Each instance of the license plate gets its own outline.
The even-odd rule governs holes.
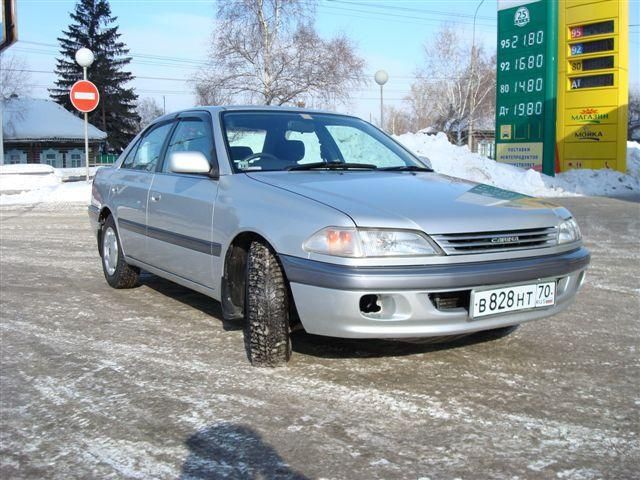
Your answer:
[[[555,300],[556,282],[545,282],[536,284],[524,285],[472,292],[471,304],[472,317],[474,318],[496,314],[536,308],[549,307],[555,305]]]

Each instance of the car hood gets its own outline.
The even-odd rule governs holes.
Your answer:
[[[416,229],[432,234],[496,231],[548,227],[557,225],[561,219],[571,216],[567,210],[552,203],[506,190],[433,173],[367,171],[363,172],[349,171],[293,171],[248,173],[255,180],[310,198],[339,210],[351,217],[357,226],[411,229]]]

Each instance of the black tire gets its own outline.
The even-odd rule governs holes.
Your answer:
[[[255,241],[251,244],[248,255],[246,273],[245,322],[245,342],[249,359],[252,365],[256,366],[275,367],[286,364],[291,356],[291,345],[289,319],[289,298],[287,285],[283,272],[273,251],[263,243]]]
[[[105,279],[110,286],[117,289],[134,288],[138,283],[140,271],[137,267],[130,266],[125,261],[116,225],[111,215],[109,215],[102,224],[99,247],[101,262]],[[114,240],[118,248],[111,254],[115,253],[116,259],[113,271],[109,271],[105,257],[105,240],[106,236],[111,236],[111,234],[116,235]]]

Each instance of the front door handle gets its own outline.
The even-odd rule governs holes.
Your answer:
[[[161,199],[161,195],[159,194],[152,194],[151,197],[151,201],[154,202],[159,202]]]

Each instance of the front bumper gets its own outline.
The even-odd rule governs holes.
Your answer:
[[[311,334],[350,338],[410,338],[461,334],[513,325],[553,315],[563,310],[571,303],[583,280],[590,258],[589,252],[583,247],[572,251],[553,255],[487,262],[401,267],[357,267],[332,264],[283,255],[280,258],[290,284],[296,307],[304,328]],[[470,317],[468,307],[438,309],[432,295],[444,292],[462,292],[480,289],[535,283],[543,281],[557,281],[556,304],[551,307],[501,314],[474,319]],[[360,301],[364,295],[377,295],[382,304],[382,312],[366,313],[361,310]]]

